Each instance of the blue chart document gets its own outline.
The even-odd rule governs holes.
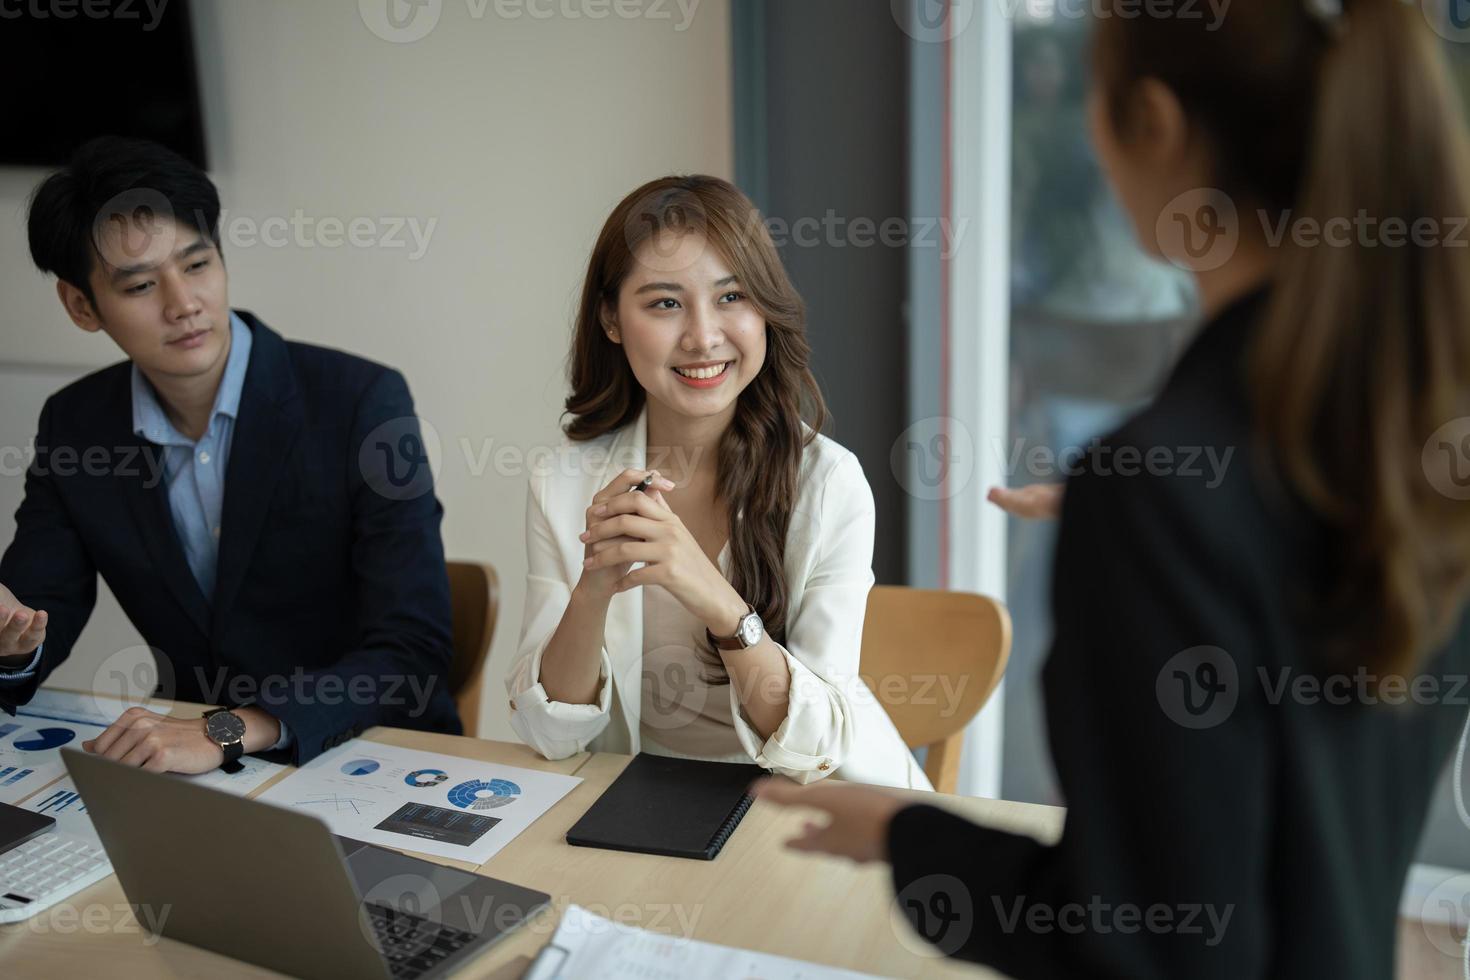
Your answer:
[[[873,975],[642,929],[602,917],[574,904],[565,908],[557,931],[521,980],[562,980],[566,978],[596,977],[600,980],[683,980],[689,976],[707,980],[747,980],[758,977],[767,980],[882,980]]]
[[[269,786],[257,799],[267,803],[309,811],[326,822],[335,834],[370,843],[480,864],[487,860],[581,782],[580,778],[399,747],[358,738],[337,747]]]
[[[59,751],[64,746],[79,747],[85,741],[95,738],[105,730],[105,721],[81,709],[89,708],[79,696],[72,696],[72,703],[53,692],[42,691],[31,704],[20,706],[15,718],[0,725],[0,802],[15,804],[65,774]]]
[[[61,748],[83,749],[84,743],[98,736],[131,705],[110,697],[42,689],[25,705],[19,707],[15,718],[0,724],[0,802],[16,804],[35,794],[45,799],[62,784],[49,785],[66,774],[60,753]],[[241,760],[244,771],[231,775],[219,770],[186,778],[193,782],[240,795],[244,795],[285,767],[247,755]]]
[[[58,831],[84,839],[95,844],[100,842],[93,827],[85,804],[70,777],[66,777],[39,792],[20,805],[24,808],[56,818]]]

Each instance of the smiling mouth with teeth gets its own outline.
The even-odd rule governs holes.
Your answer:
[[[723,374],[733,362],[725,362],[716,366],[697,368],[684,368],[676,367],[672,369],[682,377],[694,380],[711,380]]]

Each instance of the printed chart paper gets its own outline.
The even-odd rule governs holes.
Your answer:
[[[479,864],[489,859],[577,785],[581,778],[402,748],[356,738],[320,756],[267,789],[258,800],[309,812],[324,820],[333,833],[369,843]]]
[[[234,774],[225,773],[222,769],[215,769],[205,773],[191,775],[175,774],[177,778],[239,796],[244,796],[288,767],[249,756],[242,756],[239,761],[243,768]]]
[[[41,689],[28,704],[17,708],[17,717],[0,719],[0,802],[17,803],[66,773],[59,751],[63,747],[81,748],[82,743],[98,736],[130,706],[126,702],[107,697]],[[177,777],[237,795],[244,796],[286,767],[246,755],[240,760],[245,769],[231,776],[218,769],[203,774]]]
[[[88,814],[87,808],[69,775],[23,803],[23,808],[55,818],[57,830],[83,838],[97,846],[101,843]]]
[[[59,751],[63,746],[80,747],[81,743],[100,735],[106,725],[105,721],[62,706],[57,707],[44,703],[19,706],[15,718],[0,714],[0,802],[16,803],[66,773]]]
[[[592,976],[603,980],[684,980],[689,977],[725,980],[879,980],[872,975],[645,930],[600,917],[576,905],[568,905],[553,938],[526,973],[523,980],[567,980]]]

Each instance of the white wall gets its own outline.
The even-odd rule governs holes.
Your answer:
[[[288,337],[339,347],[394,365],[406,373],[422,416],[443,440],[438,493],[447,510],[443,534],[449,557],[493,562],[502,578],[502,615],[492,651],[482,735],[511,738],[501,678],[518,633],[524,574],[524,474],[514,466],[495,466],[493,450],[554,444],[562,398],[570,313],[592,239],[612,205],[636,184],[668,172],[732,173],[728,0],[649,0],[536,2],[443,0],[435,29],[414,43],[390,43],[371,33],[359,11],[375,1],[197,0],[194,5],[212,168],[227,211],[225,247],[233,306],[251,309]],[[24,235],[24,201],[41,171],[0,170],[0,447],[25,444],[47,391],[118,356],[106,338],[83,336],[63,317],[50,283],[30,266]],[[109,596],[104,597],[76,652],[51,683],[89,687],[100,662],[138,639]],[[403,247],[327,247],[333,230],[316,226],[324,218],[372,218],[375,241],[400,217],[431,231],[422,257],[405,230]],[[282,248],[230,237],[230,217],[294,219],[304,243],[288,227]],[[0,464],[0,542],[8,541],[22,479]]]

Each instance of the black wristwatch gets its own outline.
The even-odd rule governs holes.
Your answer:
[[[246,731],[245,721],[228,709],[216,708],[204,713],[205,729],[207,736],[219,746],[224,754],[224,760],[220,768],[228,774],[239,773],[244,767],[239,761],[243,753],[243,737]]]

